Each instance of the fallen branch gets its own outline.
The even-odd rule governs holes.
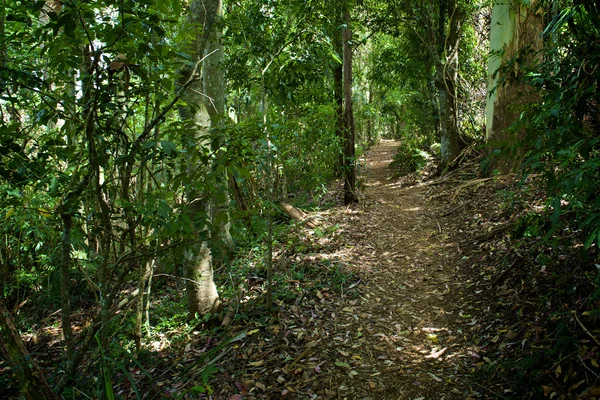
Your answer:
[[[454,207],[448,211],[443,214],[439,215],[439,217],[447,217],[451,215],[467,204],[467,202],[461,202],[458,206]]]
[[[313,229],[320,225],[320,222],[315,219],[310,217],[305,213],[301,210],[289,204],[282,201],[279,204],[281,208],[287,215],[293,219],[301,222],[305,224],[308,228]]]
[[[306,349],[295,358],[289,365],[285,366],[282,368],[283,372],[288,373],[290,373],[293,369],[293,368],[301,359],[306,358],[307,355],[314,350],[315,346],[320,342],[320,339],[315,341],[308,343]]]
[[[493,228],[487,232],[482,233],[474,237],[473,240],[476,242],[480,242],[488,240],[498,234],[511,230],[515,227],[516,223],[517,222],[511,222],[506,224],[498,226],[497,226]]]
[[[507,179],[515,176],[515,174],[508,174],[504,175],[486,178],[480,178],[467,181],[461,184],[455,188],[454,193],[451,197],[451,200],[454,201],[461,193],[465,189],[472,186],[479,185],[488,181],[495,180]]]
[[[516,258],[511,265],[507,268],[498,274],[493,280],[490,284],[490,287],[494,287],[503,277],[505,275],[511,270],[513,269],[517,262]]]

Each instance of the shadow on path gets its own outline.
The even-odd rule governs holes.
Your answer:
[[[333,328],[326,340],[321,342],[322,350],[339,360],[336,364],[339,368],[328,377],[330,385],[329,395],[350,399],[464,399],[468,394],[461,378],[468,371],[472,358],[467,335],[469,325],[476,323],[468,313],[473,307],[463,298],[462,291],[469,283],[458,280],[460,249],[453,237],[443,230],[444,223],[436,216],[442,213],[430,202],[426,185],[403,188],[390,178],[389,165],[400,142],[383,141],[367,153],[364,181],[365,192],[360,205],[344,211],[338,223],[342,226],[343,254],[339,255],[350,270],[359,275],[358,296],[354,298],[342,297],[337,315],[332,315]]]

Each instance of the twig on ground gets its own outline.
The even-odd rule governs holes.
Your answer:
[[[576,313],[576,311],[573,311],[572,314],[577,322],[584,332],[585,333],[598,345],[600,345],[600,341],[586,328],[577,316]]]
[[[511,270],[513,269],[516,264],[517,259],[515,259],[511,265],[507,268],[498,274],[494,280],[488,285],[491,287],[495,286],[502,278],[503,276]]]

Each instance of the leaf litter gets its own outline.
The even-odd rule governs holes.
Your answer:
[[[518,192],[515,175],[480,180],[475,160],[440,178],[422,182],[416,176],[391,179],[390,163],[400,143],[385,140],[371,149],[365,159],[364,188],[359,206],[346,207],[339,206],[314,217],[337,229],[312,230],[298,224],[289,231],[290,241],[281,240],[273,256],[279,272],[293,269],[297,275],[286,274],[287,293],[282,289],[274,310],[268,312],[261,307],[265,277],[249,273],[236,299],[232,299],[227,309],[235,311],[219,331],[195,331],[190,335],[177,328],[152,340],[148,350],[157,356],[146,370],[133,366],[129,374],[147,398],[278,399],[458,399],[507,398],[592,399],[600,397],[599,336],[598,300],[591,300],[600,263],[596,255],[583,269],[570,296],[539,296],[551,292],[551,285],[563,284],[559,274],[569,275],[564,265],[573,266],[579,259],[569,248],[519,247],[509,234],[524,213],[540,209],[538,192],[520,196],[512,207],[503,207],[498,193]],[[41,363],[51,372],[51,359],[58,358],[59,331],[46,334],[43,343],[30,346],[41,355]],[[555,355],[554,337],[561,328],[572,335],[572,343]],[[124,398],[135,398],[130,382],[126,379],[115,383],[117,393]],[[181,345],[175,337],[186,338]]]

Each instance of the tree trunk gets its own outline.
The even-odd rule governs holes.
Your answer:
[[[3,70],[5,66],[5,58],[6,46],[5,29],[6,7],[6,0],[1,0],[0,3],[0,70]],[[0,246],[0,297],[4,296],[5,285],[8,283],[9,279],[8,257],[5,255]],[[4,83],[0,75],[0,92],[4,92]],[[3,115],[2,105],[0,103],[0,115]]]
[[[537,53],[542,47],[543,18],[541,14],[535,11],[537,1],[532,1],[529,7],[518,2],[504,2],[496,1],[493,6],[490,39],[490,55],[488,63],[488,91],[486,115],[486,136],[489,154],[505,145],[512,150],[501,159],[496,157],[490,160],[485,173],[490,175],[496,168],[502,173],[508,173],[520,162],[523,152],[511,145],[522,137],[522,132],[514,133],[507,130],[518,118],[519,106],[532,103],[535,99],[530,86],[523,82],[521,70],[537,62]],[[525,54],[521,54],[518,61],[514,63],[509,72],[502,69],[524,49],[528,49]]]
[[[340,144],[345,143],[345,132],[344,109],[344,92],[343,75],[344,67],[343,62],[334,61],[333,70],[334,100],[336,108],[336,135],[338,138]],[[338,31],[338,27],[341,23],[340,18],[335,18],[338,23],[334,30],[333,39],[333,50],[342,60],[343,54],[342,33]],[[336,176],[343,179],[344,171],[344,150],[342,147],[340,150],[338,163],[336,167]]]
[[[46,380],[42,370],[32,358],[26,349],[24,344],[15,326],[1,295],[0,297],[0,346],[4,354],[21,386],[23,396],[29,400],[58,400],[58,396],[53,393]]]
[[[441,168],[447,167],[460,153],[460,140],[455,112],[456,100],[454,96],[456,92],[449,87],[454,87],[454,82],[450,79],[443,77],[444,73],[444,65],[439,65],[437,74],[442,75],[437,79],[440,122],[439,120],[441,152]]]
[[[191,190],[188,194],[187,199],[190,204],[189,209],[190,217],[195,223],[196,237],[201,238],[197,243],[189,245],[184,252],[184,270],[186,277],[186,285],[189,319],[217,311],[220,305],[220,300],[213,278],[212,254],[208,244],[212,211],[211,203],[213,199],[205,200],[206,195],[199,193],[195,190]],[[198,61],[204,59],[202,67],[210,73],[215,73],[212,63],[214,59],[207,60],[216,55],[217,63],[220,63],[218,48],[213,47],[219,36],[212,35],[221,14],[222,6],[221,0],[193,0],[190,4],[190,10],[184,30],[193,29],[197,32],[194,41],[188,45],[186,50]],[[211,125],[211,121],[216,121],[224,111],[218,87],[215,83],[210,80],[206,81],[206,86],[211,90],[217,91],[217,98],[207,104],[203,95],[205,88],[204,82],[200,78],[189,86],[183,97],[188,106],[180,108],[180,114],[183,120],[193,121],[194,136],[199,144],[210,145],[206,134]],[[185,82],[189,80],[194,70],[186,67],[182,72],[181,82]],[[205,54],[207,47],[217,51],[210,55]],[[190,170],[197,169],[196,165],[190,165]],[[203,215],[207,218],[198,218]],[[215,119],[210,119],[213,114]]]
[[[220,146],[224,145],[223,132],[226,117],[225,110],[225,80],[223,70],[223,48],[221,40],[222,34],[220,29],[213,29],[207,40],[203,70],[204,104],[210,117],[211,131],[211,140]],[[216,187],[211,198],[211,214],[212,236],[211,247],[214,260],[221,264],[227,264],[231,259],[235,250],[235,245],[230,232],[231,225],[229,212],[230,198],[227,173],[224,169],[220,171],[223,167],[225,155],[218,149],[216,158],[217,178]],[[219,5],[215,22],[218,26],[219,21],[222,17],[222,4]]]
[[[344,134],[344,202],[346,205],[359,202],[356,193],[355,146],[355,141],[356,131],[353,111],[352,88],[352,50],[350,46],[350,42],[352,38],[352,32],[350,28],[350,18],[349,5],[344,3],[343,17],[345,25],[343,32],[343,73],[344,95],[344,103],[345,107],[344,114],[344,121],[345,125]]]
[[[373,114],[372,110],[373,94],[373,86],[371,81],[369,84],[367,94],[367,122],[366,120],[367,128],[366,126],[367,132],[367,139],[370,146],[374,145],[376,141],[373,128]]]
[[[207,241],[203,241],[199,246],[191,246],[185,252],[185,258],[184,263],[186,278],[186,289],[187,295],[189,316],[192,318],[197,315],[200,317],[219,310],[221,304],[215,283],[213,277],[212,256]]]
[[[71,239],[72,217],[70,214],[64,213],[61,216],[63,225],[62,240],[62,257],[60,269],[61,301],[61,315],[62,329],[66,345],[66,359],[70,364],[73,360],[75,352],[74,339],[71,324],[70,284],[69,272],[71,261]]]
[[[446,168],[461,152],[461,142],[458,125],[457,93],[458,67],[458,56],[462,25],[465,13],[458,6],[456,0],[440,0],[440,22],[438,42],[439,46],[442,50],[438,58],[440,62],[436,62],[436,75],[435,84],[438,92],[439,110],[439,121],[441,152],[441,169]],[[448,36],[443,35],[445,24],[445,15],[446,11],[449,18]]]

